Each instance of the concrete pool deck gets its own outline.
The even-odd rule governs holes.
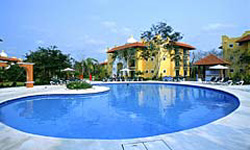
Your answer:
[[[56,138],[37,135],[22,132],[0,123],[0,149],[3,150],[212,150],[210,149],[219,150],[250,150],[250,93],[248,90],[249,86],[244,86],[240,87],[236,86],[229,86],[209,85],[201,84],[194,82],[156,82],[146,81],[144,82],[134,82],[137,83],[166,83],[183,84],[194,85],[212,88],[231,93],[239,98],[240,102],[240,106],[233,112],[225,117],[205,125],[195,128],[178,132],[143,138],[120,140],[102,140],[80,139],[72,139]],[[26,96],[46,94],[81,94],[101,92],[109,90],[108,88],[94,86],[94,89],[74,91],[68,90],[63,86],[35,86],[34,88],[28,89],[24,87],[0,89],[0,103],[14,98]],[[98,84],[102,82],[94,82]]]

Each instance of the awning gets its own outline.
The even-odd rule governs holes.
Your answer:
[[[71,72],[76,71],[74,69],[70,68],[66,68],[61,71],[66,72],[68,71]]]
[[[215,69],[219,70],[230,69],[228,67],[221,65],[217,65],[209,67],[209,69],[212,69],[217,70]]]

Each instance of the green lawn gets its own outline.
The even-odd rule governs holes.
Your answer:
[[[13,82],[0,82],[0,88],[9,87],[11,87]],[[17,85],[15,86],[25,86],[25,82],[17,82]]]

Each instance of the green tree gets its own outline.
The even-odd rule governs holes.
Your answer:
[[[70,55],[66,55],[61,52],[56,46],[51,46],[46,48],[42,47],[37,47],[39,48],[35,51],[30,51],[30,53],[28,54],[26,54],[26,60],[24,61],[35,63],[34,68],[34,75],[35,81],[40,83],[41,84],[45,84],[49,83],[50,79],[55,76],[62,77],[64,73],[61,72],[61,70],[71,66],[71,60]]]
[[[96,75],[97,67],[99,64],[98,60],[97,60],[93,58],[88,58],[84,61],[86,61],[86,69],[89,74],[92,73],[90,74]]]
[[[116,51],[115,51],[113,55],[113,59],[116,59],[117,58],[121,60],[123,59],[127,62],[126,63],[127,68],[129,68],[132,61],[138,58],[136,58],[136,52],[139,50],[136,48],[127,48],[127,49]]]
[[[250,73],[249,69],[250,71],[250,50],[247,49],[244,51],[243,52],[240,56],[239,58],[239,62],[237,63],[242,63],[247,64],[246,67],[246,68],[248,71],[248,73]]]
[[[103,65],[98,65],[97,68],[96,74],[97,73],[95,76],[96,77],[95,80],[101,80],[107,77],[108,76],[108,72],[106,67]]]
[[[153,26],[149,29],[151,30],[146,31],[141,34],[141,38],[142,38],[147,47],[146,50],[141,51],[141,57],[145,59],[146,60],[152,57],[156,58],[155,59],[155,65],[154,70],[155,70],[154,74],[154,78],[157,78],[159,71],[162,58],[167,56],[168,53],[170,54],[171,60],[175,61],[177,65],[180,63],[181,59],[181,52],[179,51],[179,47],[175,43],[183,38],[180,32],[175,32],[173,28],[166,23],[165,22],[161,22]],[[169,52],[167,53],[163,49],[168,51]]]
[[[4,84],[2,83],[6,82],[4,83],[12,83],[8,85],[11,86],[15,86],[17,85],[17,81],[24,82],[26,81],[26,72],[24,68],[22,68],[15,64],[10,65],[9,67],[0,69],[0,83]]]
[[[88,59],[84,59],[80,61],[76,61],[74,65],[74,67],[78,74],[81,74],[85,76],[86,77],[88,77],[90,73],[94,75],[96,75],[98,71],[98,68],[99,64],[98,60],[97,60],[93,58],[86,58]]]

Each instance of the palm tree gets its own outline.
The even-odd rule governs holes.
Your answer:
[[[85,61],[85,65],[86,69],[90,75],[90,73],[94,73],[95,75],[97,66],[99,63],[97,62],[99,61],[93,58],[87,58]]]
[[[119,58],[120,59],[124,59],[126,62],[126,67],[129,68],[129,63],[130,63],[132,59],[136,59],[135,56],[137,49],[135,48],[128,48],[123,50],[117,51],[116,50],[113,56],[113,59]]]
[[[138,50],[137,48],[128,48],[123,50],[117,51],[116,50],[113,56],[113,60],[115,60],[117,58],[121,60],[125,60],[126,62],[126,68],[127,68],[129,69],[131,61],[137,59],[135,55]]]
[[[98,60],[97,60],[93,58],[86,58],[88,59],[83,59],[79,62],[76,61],[74,66],[75,70],[76,70],[82,75],[96,74],[98,67],[99,63]]]

